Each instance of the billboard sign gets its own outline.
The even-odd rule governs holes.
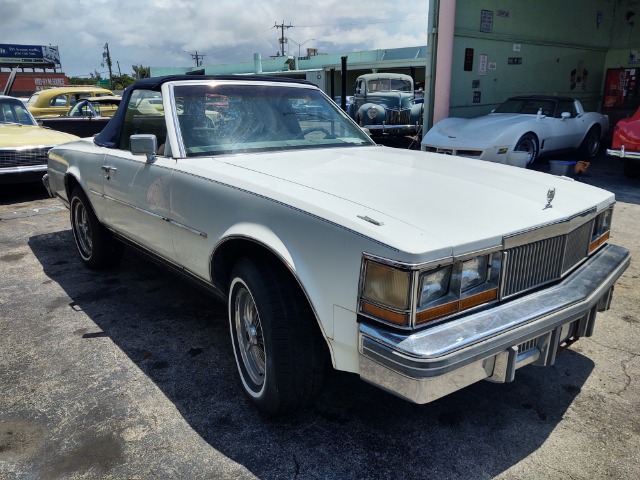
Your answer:
[[[40,64],[44,66],[50,66],[61,67],[58,46],[15,45],[17,44],[0,44],[0,65],[5,64],[13,65],[30,64]]]

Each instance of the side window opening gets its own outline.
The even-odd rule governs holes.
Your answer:
[[[161,95],[159,92],[147,90],[135,90],[131,95],[127,106],[118,144],[118,147],[123,150],[130,150],[130,136],[136,134],[152,134],[156,136],[159,147],[165,144],[167,134]]]

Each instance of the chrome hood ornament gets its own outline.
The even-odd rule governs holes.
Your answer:
[[[544,209],[552,208],[552,202],[555,196],[555,188],[552,188],[548,190],[547,195],[547,203]]]

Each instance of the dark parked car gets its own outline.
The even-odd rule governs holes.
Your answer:
[[[374,73],[359,76],[356,81],[354,95],[347,111],[352,118],[362,127],[367,128],[372,135],[414,135],[421,130],[423,114],[423,102],[416,102],[413,80],[411,76],[393,73]]]

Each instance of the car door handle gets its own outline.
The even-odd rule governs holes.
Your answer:
[[[117,168],[115,167],[110,166],[106,165],[104,165],[100,168],[106,173],[106,178],[109,179],[110,179],[110,175],[112,171],[113,172],[117,171]]]

